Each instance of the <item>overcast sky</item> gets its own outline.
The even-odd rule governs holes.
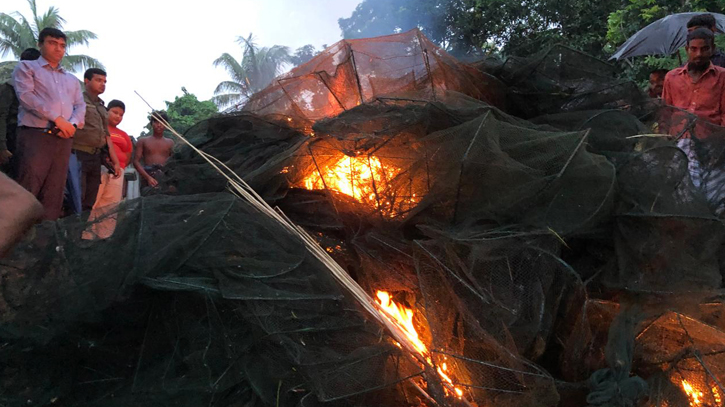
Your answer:
[[[97,34],[98,39],[92,41],[89,47],[71,48],[69,54],[85,54],[100,60],[107,69],[108,81],[103,100],[120,99],[126,103],[127,109],[123,124],[119,126],[131,135],[138,136],[146,124],[148,109],[133,91],[137,91],[155,108],[165,108],[164,101],[181,95],[182,86],[202,100],[210,99],[218,82],[229,79],[222,67],[214,68],[212,62],[223,53],[227,52],[239,59],[243,50],[235,42],[235,38],[253,33],[259,46],[286,45],[293,50],[309,43],[319,49],[324,44],[331,45],[342,38],[336,19],[349,16],[361,0],[206,0],[191,2],[129,0],[122,2],[94,2],[63,0],[37,0],[39,14],[43,13],[51,6],[55,6],[67,21],[64,30],[87,29]],[[1,0],[0,12],[8,13],[19,12],[27,17],[32,16],[26,0]],[[1,60],[11,59],[9,55]]]

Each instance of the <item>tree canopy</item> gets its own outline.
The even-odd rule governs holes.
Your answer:
[[[626,0],[604,0],[597,2],[578,0],[539,0],[523,2],[516,0],[363,0],[349,18],[342,18],[338,22],[345,38],[358,38],[390,34],[418,27],[428,37],[456,56],[473,55],[489,52],[518,53],[525,54],[539,49],[543,46],[557,42],[563,42],[595,55],[601,52],[605,42],[608,15],[626,2]]]
[[[174,102],[166,101],[166,112],[169,118],[170,125],[177,131],[182,134],[197,123],[213,116],[218,113],[218,109],[215,103],[209,100],[205,101],[199,101],[196,95],[189,93],[185,87],[181,88],[183,95],[174,97]],[[142,133],[142,136],[148,135],[151,131],[150,123],[146,126],[147,132]]]
[[[296,66],[302,65],[310,60],[319,53],[312,44],[308,44],[302,47],[297,48],[294,54],[290,56],[290,63]],[[323,47],[323,49],[327,47]]]
[[[5,56],[10,53],[18,61],[21,54],[26,48],[37,48],[38,34],[44,28],[50,27],[62,30],[66,21],[59,13],[59,9],[52,7],[48,8],[44,13],[39,14],[35,0],[28,0],[31,13],[29,18],[18,12],[10,14],[0,12],[0,56]],[[104,67],[99,61],[87,55],[78,54],[76,55],[67,55],[63,58],[62,66],[66,69],[73,72],[79,72],[91,67]],[[74,31],[64,31],[67,37],[67,47],[68,53],[74,46],[89,45],[90,41],[97,38],[96,34],[87,30],[78,30]],[[13,68],[15,63],[6,63],[0,73]]]
[[[557,42],[566,44],[596,56],[601,56],[611,52],[628,37],[649,23],[670,13],[690,11],[722,10],[722,0],[605,0],[594,2],[582,0],[539,0],[523,2],[516,0],[362,0],[350,17],[337,20],[345,38],[360,38],[392,34],[418,27],[428,37],[454,54],[466,54],[493,51],[508,53],[526,54]]]
[[[337,20],[344,38],[360,38],[384,35],[420,28],[426,36],[456,56],[477,58],[490,53],[501,55],[528,55],[558,43],[563,44],[606,60],[629,36],[653,21],[672,13],[692,11],[721,11],[724,0],[602,0],[594,2],[583,0],[536,0],[523,2],[519,0],[362,0],[350,17]],[[665,57],[639,58],[626,69],[626,76],[641,80],[645,73],[654,68],[671,68],[678,65],[677,58]]]
[[[258,47],[254,42],[251,32],[248,37],[237,37],[237,42],[243,49],[241,61],[237,61],[232,55],[225,53],[214,61],[214,66],[221,66],[229,73],[230,80],[219,83],[215,89],[212,101],[221,107],[230,106],[241,103],[252,95],[270,84],[275,77],[282,73],[283,67],[290,62],[290,51],[288,47],[276,45],[271,47]]]

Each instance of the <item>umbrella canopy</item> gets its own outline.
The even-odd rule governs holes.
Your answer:
[[[681,47],[685,45],[687,34],[686,24],[693,16],[701,14],[706,14],[706,12],[688,12],[669,15],[650,24],[636,33],[625,42],[615,53],[609,60],[617,60],[631,57],[647,55],[672,55]],[[717,13],[708,13],[713,15],[717,22],[717,27],[721,32],[725,32],[725,15]]]

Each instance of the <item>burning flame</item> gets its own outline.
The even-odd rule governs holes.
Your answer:
[[[690,400],[690,406],[698,406],[702,404],[702,400],[703,394],[701,391],[697,391],[688,381],[683,379],[682,384],[683,389]]]
[[[690,401],[690,406],[693,407],[708,405],[703,402],[704,395],[703,392],[697,389],[686,380],[682,378],[681,384],[684,391]],[[711,392],[716,405],[722,405],[722,399],[717,385],[712,387]]]
[[[421,341],[413,323],[413,310],[402,305],[395,303],[389,293],[385,291],[377,291],[376,295],[378,303],[382,308],[381,315],[390,320],[400,328],[419,354],[425,358],[432,365],[432,358],[425,344]],[[450,386],[459,398],[463,397],[463,392],[460,388],[453,386],[453,381],[447,372],[448,368],[447,363],[443,362],[436,370],[441,379]]]
[[[329,166],[313,172],[304,179],[302,183],[305,189],[312,190],[327,188],[349,196],[359,202],[370,205],[375,208],[383,210],[393,216],[397,214],[393,207],[402,205],[409,207],[416,202],[415,194],[396,203],[389,188],[389,184],[394,177],[400,173],[401,169],[395,166],[382,164],[379,158],[374,156],[356,157],[342,155],[339,159]]]

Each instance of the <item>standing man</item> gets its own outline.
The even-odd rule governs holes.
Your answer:
[[[684,110],[700,119],[695,124],[694,129],[686,133],[678,141],[678,145],[688,158],[688,168],[694,187],[700,190],[707,199],[716,215],[725,214],[725,170],[719,165],[713,165],[712,157],[708,158],[704,152],[708,148],[694,148],[700,140],[707,138],[712,129],[707,125],[699,122],[707,122],[720,126],[725,125],[725,69],[711,63],[711,57],[714,50],[714,33],[708,28],[698,28],[688,33],[686,50],[688,55],[688,63],[683,67],[668,72],[665,79],[662,97],[665,104]],[[680,135],[683,131],[684,123],[688,121],[680,112],[674,112],[664,117],[663,128],[673,135]]]
[[[17,119],[19,102],[15,93],[14,83],[12,79],[0,86],[0,170],[14,178],[15,174],[13,163],[11,160],[15,151],[17,130]],[[40,52],[34,48],[29,48],[21,52],[20,61],[32,61],[37,60],[40,56]]]
[[[90,68],[85,72],[84,77],[85,90],[83,96],[86,104],[85,121],[84,127],[78,130],[74,138],[69,166],[69,179],[68,186],[72,196],[80,197],[82,211],[88,211],[92,209],[96,199],[101,181],[102,149],[106,145],[114,166],[115,178],[119,178],[122,174],[108,127],[108,113],[99,95],[104,93],[106,84],[106,72],[98,68]]]
[[[19,100],[17,150],[18,183],[28,190],[40,201],[44,208],[44,219],[56,220],[60,215],[73,137],[77,128],[83,126],[86,106],[83,98],[78,80],[59,65],[66,52],[66,35],[56,28],[44,28],[39,34],[38,44],[41,56],[37,61],[21,61],[13,72],[16,94]]]
[[[136,145],[134,160],[134,166],[137,172],[141,175],[142,181],[142,187],[146,186],[157,187],[158,183],[156,176],[161,173],[166,162],[173,152],[174,142],[163,135],[165,127],[156,117],[157,115],[168,123],[169,119],[165,112],[161,111],[152,113],[151,122],[153,132],[152,136],[139,139]],[[143,165],[140,163],[143,159]]]
[[[699,28],[705,28],[710,30],[713,34],[718,33],[717,22],[712,14],[700,14],[693,17],[688,21],[687,26],[688,33],[689,33]],[[725,55],[718,49],[713,46],[711,61],[713,64],[721,67],[725,67]]]
[[[697,116],[701,119],[720,126],[725,125],[725,69],[711,63],[711,57],[714,50],[714,35],[708,28],[699,28],[688,33],[686,49],[688,56],[688,62],[685,66],[671,70],[665,77],[662,96],[663,100],[666,104],[685,110]]]
[[[114,232],[117,220],[116,205],[123,200],[123,177],[114,177],[104,171],[96,200],[89,218],[90,228],[83,232],[82,238],[87,240],[94,239],[105,239],[111,236]],[[116,154],[120,162],[122,170],[130,163],[133,150],[133,144],[127,133],[117,127],[121,122],[125,113],[125,104],[118,100],[112,100],[108,105],[108,118],[109,130]]]

